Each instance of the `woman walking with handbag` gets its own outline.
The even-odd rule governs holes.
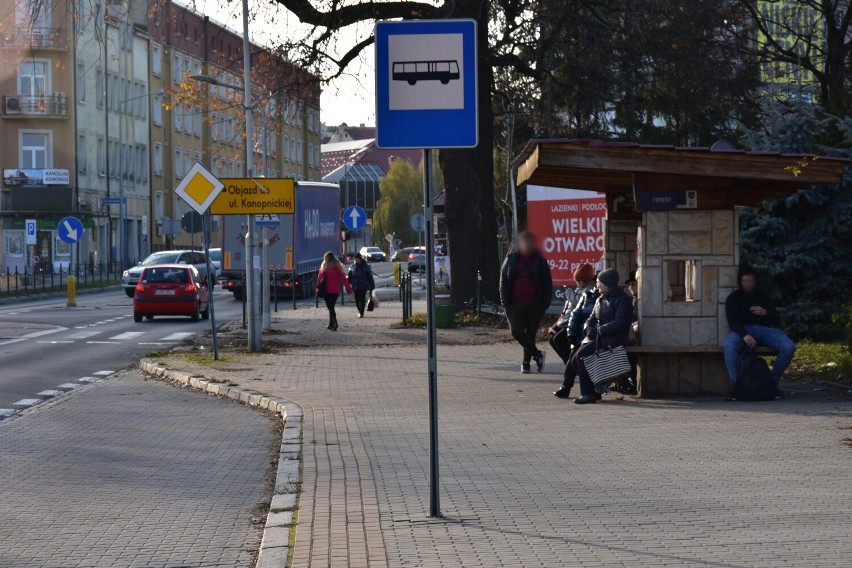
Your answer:
[[[354,258],[354,263],[349,267],[348,280],[352,286],[354,293],[356,308],[359,314],[358,318],[363,318],[365,310],[368,306],[368,302],[367,298],[370,294],[370,302],[372,302],[372,293],[375,288],[375,282],[370,265],[365,261],[360,253],[357,253]]]
[[[600,352],[609,351],[627,345],[633,311],[632,300],[619,285],[620,277],[615,269],[601,271],[597,279],[597,286],[601,293],[592,313],[585,325],[586,340],[575,352],[570,362],[580,379],[581,396],[573,401],[577,404],[586,404],[595,403],[601,399],[601,394],[597,392],[585,359]],[[627,371],[629,374],[629,363],[627,363]],[[626,353],[624,359],[626,363]]]
[[[316,291],[317,295],[322,296],[329,312],[329,322],[327,329],[335,331],[338,329],[335,307],[336,302],[344,286],[350,294],[354,291],[345,275],[343,267],[332,251],[328,251],[325,255],[318,275]]]

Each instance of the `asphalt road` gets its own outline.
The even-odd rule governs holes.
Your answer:
[[[19,302],[0,306],[0,409],[11,408],[15,401],[35,397],[39,391],[54,389],[59,385],[104,371],[115,371],[126,367],[152,351],[169,348],[186,340],[211,325],[209,321],[192,322],[187,318],[157,318],[137,324],[132,319],[132,302],[120,288],[102,292],[78,295],[76,308],[65,307],[65,298]],[[231,294],[217,290],[214,295],[216,318],[219,324],[242,316],[242,303],[234,301]]]

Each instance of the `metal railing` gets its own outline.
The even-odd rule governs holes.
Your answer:
[[[4,96],[4,101],[3,108],[5,115],[42,115],[67,116],[67,96],[63,93],[52,93],[54,94],[30,95],[25,95],[13,94]]]
[[[77,281],[76,288],[99,287],[120,283],[122,271],[118,265],[96,265],[89,263],[66,268],[61,266],[58,270],[49,265],[44,265],[11,270],[8,266],[4,271],[0,271],[0,298],[37,293],[58,292],[67,290],[67,280],[69,275],[74,275]]]
[[[410,272],[401,272],[400,277],[399,291],[400,301],[402,305],[402,323],[407,326],[408,320],[413,313],[413,299],[412,284],[413,280]]]

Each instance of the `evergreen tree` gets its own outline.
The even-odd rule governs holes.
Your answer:
[[[833,322],[832,317],[850,298],[852,277],[852,173],[848,167],[842,183],[817,187],[766,203],[754,213],[743,217],[741,227],[741,245],[744,260],[752,263],[763,273],[780,308],[786,328],[793,336],[820,339],[835,339],[841,336],[840,322]],[[798,97],[785,101],[768,101],[764,106],[762,130],[746,132],[745,142],[754,149],[760,150],[829,155],[852,158],[852,118],[839,118],[823,115],[818,107],[806,102],[807,97]],[[820,143],[827,138],[837,141],[830,147]],[[807,167],[806,159],[800,167]]]

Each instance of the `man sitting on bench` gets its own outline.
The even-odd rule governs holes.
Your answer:
[[[739,287],[729,295],[726,301],[726,315],[730,330],[724,346],[725,364],[733,386],[737,380],[738,357],[745,348],[754,349],[759,346],[768,347],[778,352],[771,373],[771,379],[777,386],[785,371],[792,361],[796,348],[795,344],[780,328],[780,317],[770,297],[758,290],[756,272],[751,266],[744,264],[740,267],[738,277]]]

